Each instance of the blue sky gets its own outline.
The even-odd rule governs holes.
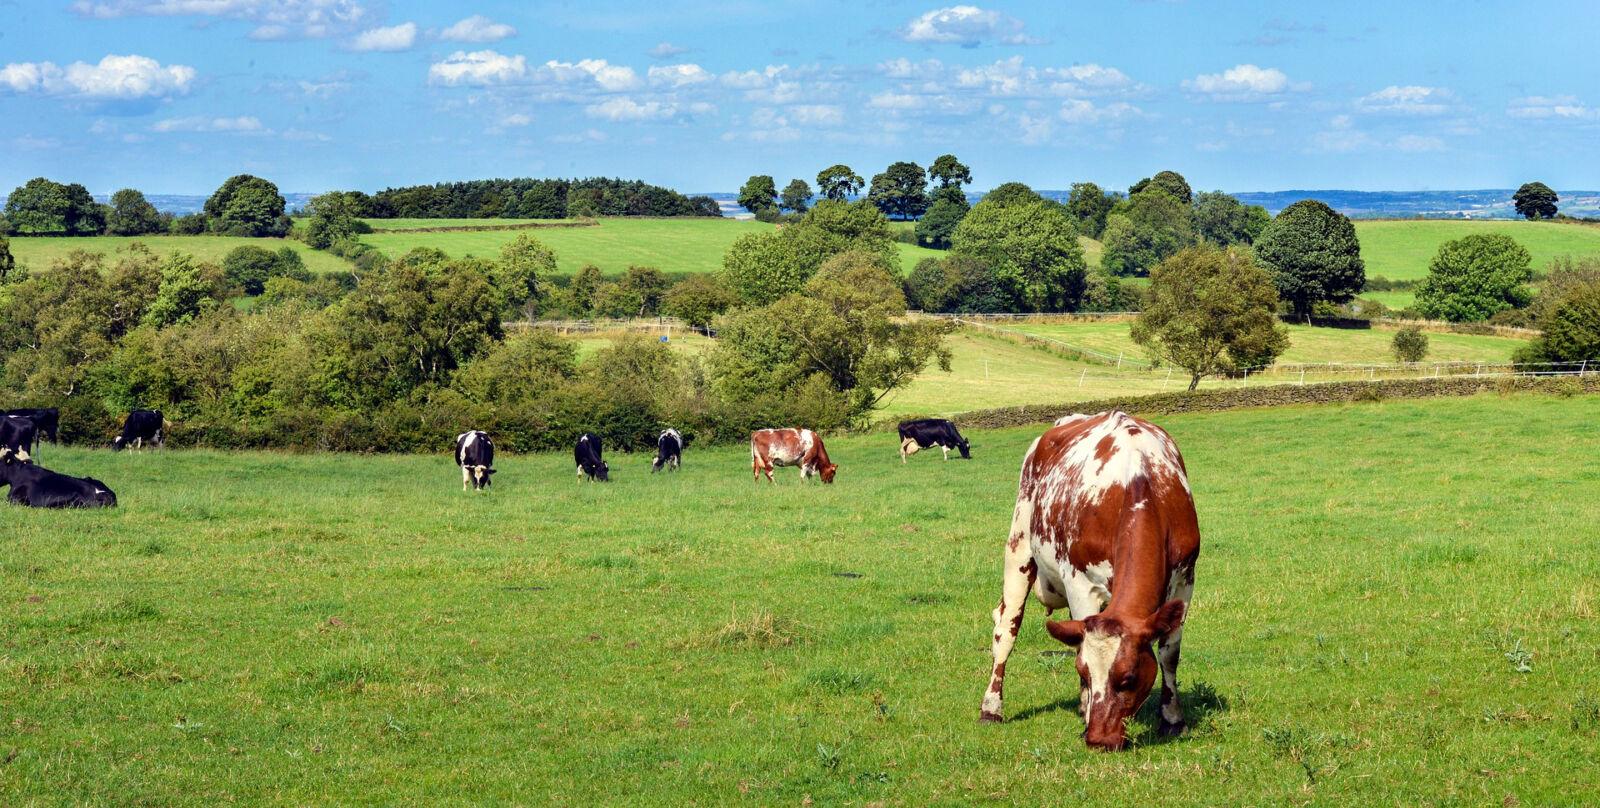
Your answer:
[[[1507,187],[1535,177],[1559,188],[1600,188],[1600,92],[1591,58],[1600,18],[1588,4],[1382,3],[1099,2],[977,3],[691,0],[419,3],[399,0],[0,0],[0,192],[40,173],[105,193],[128,185],[154,193],[206,193],[234,172],[260,173],[289,191],[360,188],[495,176],[615,175],[641,178],[691,192],[733,190],[752,172],[811,179],[823,167],[843,161],[867,177],[895,159],[926,163],[949,150],[972,166],[978,190],[1015,178],[1044,189],[1088,179],[1116,189],[1164,168],[1180,170],[1199,189],[1343,188],[1372,190]]]

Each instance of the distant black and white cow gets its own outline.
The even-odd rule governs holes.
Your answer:
[[[36,427],[39,438],[55,443],[58,439],[59,419],[59,408],[22,408],[3,411],[2,415],[25,417],[32,421]]]
[[[609,467],[603,460],[601,438],[597,435],[586,432],[580,436],[575,445],[574,456],[577,469],[577,476],[580,481],[585,479],[603,481],[608,481]]]
[[[147,441],[159,447],[164,443],[164,417],[160,410],[136,410],[129,413],[124,423],[121,434],[113,440],[112,446],[115,451],[119,451],[130,446],[141,449]]]
[[[899,423],[899,433],[901,441],[900,455],[904,464],[907,457],[921,449],[937,446],[941,448],[945,461],[951,449],[957,449],[963,459],[970,459],[970,448],[968,442],[949,419],[922,419]]]
[[[463,490],[483,490],[491,485],[491,476],[497,471],[493,468],[494,454],[494,447],[490,438],[485,432],[473,430],[460,434],[456,439],[455,458],[463,473]]]
[[[9,449],[0,448],[0,485],[9,485],[8,501],[12,504],[43,508],[82,508],[115,507],[117,503],[115,494],[102,482],[92,478],[76,478],[54,472],[22,459]]]
[[[684,444],[682,436],[677,430],[669,428],[658,437],[658,450],[651,467],[652,473],[660,470],[664,467],[670,470],[677,470],[681,465],[681,457]]]
[[[37,444],[37,428],[31,419],[20,416],[8,415],[0,418],[0,448],[7,449],[14,453],[23,461],[28,461]]]

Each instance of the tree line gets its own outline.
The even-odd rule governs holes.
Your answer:
[[[116,191],[108,204],[97,203],[82,184],[64,184],[42,177],[30,180],[9,193],[0,220],[0,235],[43,236],[132,236],[161,234],[196,235],[205,233],[251,237],[280,237],[289,233],[292,223],[285,210],[286,202],[275,183],[243,173],[228,179],[206,200],[200,213],[179,216],[157,210],[140,191],[130,188]]]
[[[661,217],[722,215],[716,201],[706,196],[689,197],[672,190],[638,181],[613,178],[555,179],[516,178],[479,180],[388,188],[371,195],[352,192],[359,216],[370,218],[509,218],[554,219],[606,216],[642,216]]]

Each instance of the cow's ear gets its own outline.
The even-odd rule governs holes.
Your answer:
[[[491,475],[495,474],[497,470],[493,468],[490,468],[486,470],[487,474]]]
[[[1150,626],[1151,636],[1155,638],[1164,637],[1182,625],[1186,611],[1186,603],[1181,600],[1175,599],[1167,602],[1161,606],[1151,618]]]
[[[1077,647],[1082,643],[1086,630],[1083,621],[1078,620],[1062,621],[1055,621],[1047,620],[1045,626],[1050,635],[1067,645],[1071,647]]]

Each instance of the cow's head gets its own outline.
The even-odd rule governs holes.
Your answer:
[[[490,477],[497,471],[489,466],[480,465],[471,467],[475,490],[489,487],[491,482]]]
[[[605,461],[601,461],[598,466],[598,470],[594,475],[598,481],[609,481],[609,466]]]
[[[1181,626],[1185,609],[1184,601],[1172,599],[1147,618],[1130,620],[1098,614],[1081,621],[1046,621],[1046,627],[1051,635],[1078,650],[1076,661],[1081,687],[1080,707],[1086,722],[1085,740],[1089,747],[1104,750],[1120,750],[1126,746],[1125,721],[1136,713],[1151,691],[1159,667],[1150,644]]]
[[[834,481],[835,474],[838,467],[837,464],[827,463],[820,468],[820,476],[823,483],[830,484]]]
[[[126,441],[123,436],[119,435],[113,439],[112,444],[113,451],[122,451],[125,447]]]
[[[27,451],[21,449],[13,450],[8,447],[0,447],[0,463],[7,465],[15,464],[20,465],[30,464],[33,462],[31,457]]]
[[[958,449],[962,458],[965,459],[970,459],[970,444],[968,440],[963,438],[958,444]]]

